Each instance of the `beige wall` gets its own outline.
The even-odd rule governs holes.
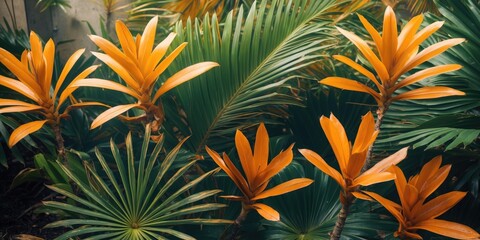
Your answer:
[[[17,28],[26,30],[27,32],[27,21],[24,2],[23,0],[0,0],[0,14],[1,24],[4,25],[4,21],[3,18],[6,18],[10,26],[12,26],[12,18],[10,14],[10,13],[15,16]]]
[[[102,0],[69,0],[70,8],[66,8],[66,12],[59,8],[52,8],[40,13],[40,8],[36,7],[36,0],[13,0],[17,13],[17,25],[25,29],[28,22],[28,29],[36,32],[45,40],[52,37],[56,43],[67,42],[58,45],[57,49],[63,62],[76,50],[82,48],[86,48],[87,52],[97,49],[87,36],[91,33],[86,23],[89,22],[97,34],[101,36],[100,25],[100,18],[107,19],[106,11]],[[111,14],[111,25],[114,24],[115,20],[127,17],[124,9]],[[128,0],[117,0],[117,6],[121,6],[131,2]],[[1,5],[1,16],[8,15],[7,8]],[[0,4],[4,5],[4,0],[0,0]],[[12,0],[7,0],[8,3]],[[110,29],[115,29],[111,26]]]

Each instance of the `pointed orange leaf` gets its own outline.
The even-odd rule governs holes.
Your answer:
[[[263,123],[261,123],[258,128],[257,131],[255,140],[254,153],[254,159],[257,164],[258,164],[258,168],[256,168],[257,173],[256,175],[262,171],[265,170],[268,164],[269,150],[269,138],[268,133]]]
[[[28,66],[21,63],[14,55],[2,48],[0,48],[0,62],[16,76],[21,81],[28,86],[29,86],[32,91],[38,92],[42,92],[40,85],[36,81],[34,75],[29,71]],[[26,51],[22,55],[26,61],[25,55],[26,56],[28,52]]]
[[[430,219],[418,223],[413,226],[409,229],[421,229],[425,230],[441,235],[452,238],[459,239],[476,239],[480,238],[480,234],[473,229],[465,225],[456,223],[454,222],[436,219]]]
[[[454,191],[441,195],[431,200],[418,209],[415,215],[414,219],[411,220],[414,222],[420,222],[428,219],[432,219],[437,217],[441,215],[450,209],[466,196],[467,192]]]
[[[138,99],[140,99],[141,98],[139,94],[135,91],[130,88],[126,87],[123,85],[113,81],[95,78],[87,78],[85,79],[81,79],[70,85],[70,87],[90,87],[103,88],[116,91],[122,92],[130,95]]]
[[[41,87],[44,89],[45,97],[48,98],[50,97],[50,91],[52,80],[53,71],[54,67],[55,49],[54,41],[51,38],[45,45],[44,51],[43,55],[45,63],[45,74],[43,82],[44,82],[43,86]]]
[[[56,107],[57,111],[68,97],[72,95],[71,94],[79,87],[70,87],[74,84],[79,80],[85,78],[99,67],[99,65],[94,65],[87,68],[74,78],[70,83],[62,92],[60,95],[57,106]]]
[[[0,75],[0,85],[1,85],[15,91],[32,100],[36,102],[39,102],[41,98],[40,97],[38,93],[32,91],[28,86],[21,82],[14,79],[10,78]]]
[[[374,199],[367,195],[361,192],[352,192],[352,195],[359,199],[360,199],[368,201],[374,201]]]
[[[408,148],[409,147],[404,147],[388,157],[380,161],[373,166],[369,169],[364,172],[364,174],[369,174],[382,172],[386,170],[392,166],[397,164],[401,161],[407,156]]]
[[[261,203],[256,203],[251,205],[262,217],[268,220],[273,221],[279,221],[280,219],[280,214],[275,210],[269,206]]]
[[[394,90],[407,86],[433,76],[441,74],[448,72],[455,71],[461,68],[462,68],[462,66],[458,64],[447,64],[449,65],[445,65],[437,66],[425,69],[415,73],[407,77],[394,86]]]
[[[154,97],[152,102],[156,102],[160,96],[161,96],[166,92],[179,85],[211,69],[211,68],[219,66],[219,64],[214,62],[202,62],[187,67],[181,70],[166,80],[164,84],[159,88]]]
[[[405,222],[403,216],[401,212],[402,207],[396,203],[383,197],[380,195],[373,192],[364,191],[362,192],[366,194],[374,199],[378,202],[397,219],[397,221],[403,225],[405,225]]]
[[[137,59],[137,51],[133,37],[130,31],[127,27],[122,21],[118,20],[117,20],[115,24],[115,28],[119,42],[120,42],[123,51],[129,59]]]
[[[367,93],[374,97],[377,102],[381,102],[380,98],[381,99],[380,95],[372,89],[368,87],[363,84],[353,80],[341,77],[328,77],[318,82],[325,85],[334,87],[346,90],[361,92]]]
[[[222,198],[233,201],[243,201],[244,199],[244,197],[231,195],[226,195],[228,196],[219,196]]]
[[[249,141],[241,131],[237,130],[235,136],[235,143],[238,155],[244,172],[247,179],[248,183],[253,183],[255,176],[253,175],[253,171],[252,169],[254,168],[253,164],[254,164],[252,160],[253,156]]]
[[[337,118],[332,114],[330,114],[330,119],[323,116],[320,119],[320,124],[325,133],[326,137],[332,148],[340,168],[342,175],[346,176],[348,169],[348,164],[350,156],[350,144],[347,137],[346,133],[343,127]]]
[[[416,89],[406,92],[403,93],[393,97],[392,100],[408,100],[429,99],[451,96],[461,96],[465,95],[465,93],[461,91],[448,87],[434,86],[436,87],[424,87]]]
[[[369,186],[374,184],[388,181],[393,180],[395,179],[395,175],[391,173],[387,172],[379,172],[381,173],[367,174],[363,174],[355,179],[354,180],[352,184],[352,186]]]
[[[377,80],[374,74],[369,71],[359,64],[355,62],[349,58],[346,57],[341,55],[335,55],[333,56],[336,60],[340,61],[356,70],[365,76],[374,83],[379,90],[379,91],[383,91],[384,89],[381,85]]]
[[[276,196],[280,195],[303,188],[309,185],[313,182],[313,180],[306,178],[296,178],[298,179],[293,179],[278,185],[270,189],[264,191],[253,198],[250,200],[254,200],[264,199],[269,197]]]
[[[119,105],[111,108],[107,110],[102,113],[92,122],[91,129],[94,129],[98,127],[106,122],[131,109],[135,107],[139,107],[140,105],[136,103],[135,104]]]
[[[151,73],[157,66],[158,62],[162,59],[167,51],[168,47],[170,46],[176,35],[175,33],[170,33],[163,41],[158,44],[152,52],[147,62],[145,67],[144,74],[149,75],[146,73]],[[173,55],[169,54],[172,55],[172,62],[174,58],[175,59],[178,54]],[[180,51],[184,49],[183,48],[178,50],[178,52],[182,52]],[[181,44],[185,46],[187,44]],[[178,49],[178,46],[174,51]],[[159,76],[157,74],[157,76],[155,78]]]
[[[367,43],[359,37],[353,33],[351,32],[346,31],[338,27],[336,28],[346,37],[351,41],[354,43],[364,56],[372,65],[376,72],[380,78],[383,84],[389,79],[389,75],[386,67],[378,58],[369,47]]]
[[[28,135],[37,131],[43,127],[43,125],[48,121],[46,120],[42,120],[38,121],[35,121],[31,122],[21,125],[18,127],[12,132],[8,142],[8,146],[11,148],[17,143]]]
[[[375,131],[375,121],[371,112],[370,111],[362,117],[362,120],[357,133],[352,150],[352,153],[358,153],[366,151],[373,143],[378,135],[378,131]]]
[[[159,65],[158,62],[152,62],[152,66],[150,67],[154,68],[154,70],[146,73],[147,74],[145,79],[144,86],[144,87],[148,88],[152,86],[158,78],[170,65],[183,50],[187,44],[188,43],[182,43],[174,50],[162,61],[161,61]]]
[[[140,90],[140,87],[142,83],[136,82],[143,79],[141,75],[137,77],[135,77],[131,75],[137,67],[136,66],[128,67],[128,68],[121,64],[115,60],[110,56],[105,54],[96,52],[92,52],[93,55],[106,64],[114,71],[125,81],[127,85],[138,91]]]
[[[436,174],[437,174],[442,162],[442,156],[440,155],[435,157],[428,162],[424,165],[423,166],[419,174],[413,177],[416,177],[415,182],[411,181],[413,180],[409,180],[409,184],[410,183],[416,186],[416,188],[420,190],[425,189],[425,186],[429,184],[431,178]]]
[[[382,45],[382,38],[378,32],[362,15],[358,14],[357,15],[365,28],[367,30],[374,41],[377,48],[377,50],[381,55]]]
[[[155,16],[148,22],[141,37],[138,49],[138,58],[141,68],[144,69],[147,61],[150,56],[153,47],[158,20],[158,16]]]
[[[0,109],[0,113],[10,113],[23,112],[36,111],[42,109],[43,107],[36,105],[32,105],[30,106],[13,106],[2,108]]]
[[[79,49],[71,55],[65,64],[65,65],[57,81],[56,85],[54,89],[53,99],[56,99],[58,93],[60,89],[64,82],[67,75],[73,67],[74,65],[77,61],[82,55],[83,54],[85,49]]]
[[[386,8],[384,16],[383,26],[382,41],[383,39],[382,46],[382,61],[385,66],[387,70],[391,70],[393,66],[393,62],[397,48],[397,42],[398,42],[397,38],[398,34],[397,29],[397,23],[395,14],[390,6]]]
[[[331,177],[344,189],[346,188],[344,179],[343,178],[341,174],[336,170],[328,165],[322,157],[316,153],[310,150],[306,149],[299,149],[300,153],[310,162],[314,165],[320,170],[326,174]]]
[[[258,172],[255,179],[254,184],[257,186],[261,185],[268,181],[275,175],[281,171],[283,169],[290,164],[293,158],[293,153],[292,149],[294,144],[292,144],[284,151],[283,151],[273,158],[272,160],[262,172]],[[255,164],[253,167],[257,167]],[[256,152],[256,147],[255,150]]]
[[[396,56],[397,60],[400,56],[399,54],[405,50],[410,44],[414,38],[415,35],[420,26],[423,21],[423,15],[420,15],[413,17],[403,28],[399,36],[398,37],[398,44],[397,49]]]
[[[427,183],[420,189],[419,188],[420,194],[422,199],[425,199],[433,193],[445,180],[447,178],[451,168],[451,165],[446,165],[442,167],[441,167],[432,177],[428,179]]]
[[[251,197],[251,191],[247,182],[240,172],[236,167],[231,160],[227,155],[228,154],[223,153],[223,159],[226,165],[229,169],[235,179],[232,179],[240,189],[245,196]]]

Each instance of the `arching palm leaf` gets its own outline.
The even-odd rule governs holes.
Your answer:
[[[233,135],[235,128],[243,128],[257,122],[262,114],[279,115],[273,110],[282,105],[300,104],[296,98],[284,92],[290,88],[286,83],[298,69],[315,61],[318,52],[328,47],[327,42],[333,38],[327,35],[329,29],[324,21],[313,21],[321,16],[324,10],[331,6],[333,1],[276,0],[269,3],[265,0],[257,7],[252,6],[247,17],[243,19],[243,7],[239,10],[236,20],[232,11],[227,17],[220,32],[220,24],[216,17],[205,18],[201,27],[198,23],[188,22],[185,29],[180,23],[176,26],[177,41],[189,41],[184,55],[178,57],[176,63],[172,64],[170,70],[174,71],[194,61],[214,61],[219,63],[220,67],[200,77],[197,82],[187,83],[177,89],[178,97],[184,108],[192,134],[192,150],[200,152],[206,144],[215,149],[225,149],[223,138]]]

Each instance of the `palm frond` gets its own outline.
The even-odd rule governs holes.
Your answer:
[[[215,15],[204,19],[203,24],[187,22],[185,29],[180,23],[176,25],[177,43],[185,41],[189,42],[184,55],[178,57],[169,70],[176,70],[192,62],[208,60],[218,62],[220,67],[201,76],[194,82],[188,83],[176,89],[178,98],[183,106],[191,132],[192,149],[196,152],[200,152],[206,144],[215,149],[225,149],[223,140],[232,136],[236,127],[242,129],[258,122],[261,117],[266,115],[286,117],[278,111],[279,107],[287,105],[300,105],[298,98],[288,93],[290,87],[286,82],[294,76],[295,71],[315,61],[321,51],[327,48],[332,37],[328,35],[330,28],[325,20],[316,21],[328,7],[332,6],[333,1],[287,0],[276,0],[270,3],[264,0],[258,6],[254,4],[245,19],[242,6],[235,17],[232,11],[221,24]],[[219,31],[222,24],[224,31]]]
[[[163,141],[159,141],[152,151],[148,151],[150,139],[150,133],[148,125],[140,153],[137,158],[133,148],[132,135],[128,136],[126,140],[126,152],[127,160],[123,158],[117,145],[111,140],[111,149],[112,155],[118,169],[112,169],[98,149],[95,151],[103,171],[97,171],[91,167],[87,166],[90,177],[87,183],[78,174],[62,164],[61,167],[68,177],[77,184],[84,197],[54,186],[48,187],[76,202],[76,204],[63,203],[54,201],[43,202],[47,206],[65,211],[72,214],[71,218],[51,223],[46,227],[75,227],[55,239],[68,239],[75,236],[83,236],[87,234],[98,239],[112,239],[116,238],[139,239],[163,239],[165,234],[184,239],[193,239],[191,236],[170,228],[173,226],[187,224],[214,224],[231,223],[227,220],[194,218],[195,214],[218,209],[225,206],[221,203],[197,203],[221,191],[217,190],[205,190],[195,193],[186,194],[204,179],[216,171],[211,171],[195,178],[180,187],[173,185],[188,171],[195,161],[191,161],[179,168],[171,176],[172,165],[176,159],[183,141],[179,144],[159,163],[159,157],[163,147]]]

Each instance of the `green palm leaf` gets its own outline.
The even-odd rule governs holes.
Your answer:
[[[188,22],[185,28],[180,24],[176,25],[177,44],[186,40],[189,44],[184,52],[168,70],[173,72],[193,62],[202,61],[216,61],[221,66],[201,76],[196,80],[186,83],[175,90],[186,114],[191,133],[191,149],[196,152],[200,152],[206,144],[216,149],[225,149],[223,138],[233,135],[235,128],[244,128],[259,121],[261,115],[279,116],[278,111],[273,110],[281,106],[300,104],[297,98],[287,93],[290,87],[286,82],[294,76],[297,70],[315,61],[318,57],[318,52],[326,49],[330,45],[326,44],[333,38],[329,34],[330,28],[323,19],[315,22],[334,1],[284,0],[263,1],[258,6],[254,4],[245,18],[242,6],[235,17],[232,11],[221,24],[216,17],[205,17],[203,24]]]
[[[147,126],[141,151],[137,160],[134,153],[131,134],[126,137],[126,150],[127,159],[122,158],[120,151],[114,142],[110,142],[112,155],[118,169],[112,169],[98,149],[95,151],[103,171],[96,171],[92,167],[87,166],[90,177],[87,183],[77,173],[62,165],[62,168],[70,179],[77,184],[83,195],[77,195],[54,186],[49,186],[49,188],[75,201],[76,205],[52,201],[43,202],[45,205],[71,213],[73,217],[55,222],[45,227],[62,227],[74,226],[74,229],[63,234],[55,239],[68,239],[75,236],[88,236],[92,239],[165,239],[165,234],[184,239],[193,239],[192,237],[184,233],[171,229],[172,226],[186,224],[216,224],[229,223],[230,221],[218,219],[209,219],[191,218],[192,214],[219,209],[225,205],[214,203],[196,203],[220,192],[220,190],[206,190],[186,196],[187,191],[191,191],[197,184],[217,170],[211,171],[193,179],[181,187],[174,185],[189,169],[196,161],[191,161],[178,169],[171,175],[172,166],[184,141],[179,144],[159,163],[159,156],[163,148],[163,141],[159,142],[151,152],[148,151],[150,133]]]

